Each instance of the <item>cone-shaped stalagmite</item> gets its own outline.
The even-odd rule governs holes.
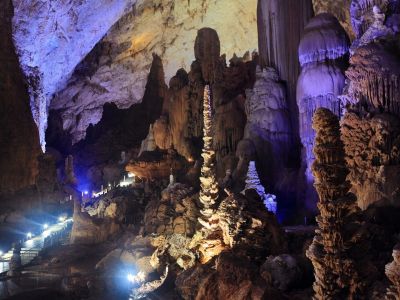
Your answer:
[[[319,108],[315,113],[313,119],[313,127],[316,132],[316,136],[314,149],[315,159],[312,168],[315,179],[315,187],[319,195],[318,208],[321,214],[317,217],[318,227],[313,242],[307,251],[307,255],[313,263],[315,272],[314,299],[354,299],[354,295],[360,295],[362,291],[362,286],[358,270],[358,266],[352,253],[362,256],[361,252],[354,248],[362,245],[360,237],[359,209],[354,195],[349,193],[350,184],[346,180],[348,171],[345,165],[345,156],[343,144],[340,138],[339,120],[329,109]]]
[[[215,152],[212,147],[213,142],[212,115],[212,108],[210,87],[207,85],[204,89],[203,119],[204,120],[203,137],[204,146],[202,151],[203,163],[201,170],[201,174],[200,181],[201,181],[200,200],[202,207],[201,211],[202,217],[198,220],[205,228],[211,228],[210,219],[215,211],[215,206],[218,196],[218,185],[215,172]]]

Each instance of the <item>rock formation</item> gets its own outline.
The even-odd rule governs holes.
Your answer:
[[[288,185],[284,183],[289,177],[288,168],[294,165],[290,161],[293,156],[293,133],[290,123],[289,108],[286,97],[285,86],[280,80],[275,70],[271,68],[262,69],[258,67],[256,73],[256,81],[253,88],[246,90],[246,98],[245,107],[247,119],[244,135],[246,147],[237,148],[237,154],[240,160],[236,172],[235,177],[239,177],[241,172],[244,176],[249,162],[249,159],[241,164],[243,154],[248,153],[256,152],[247,158],[253,160],[257,159],[259,165],[261,179],[268,184],[272,192],[285,199],[290,197],[286,193],[291,190],[293,194],[293,184]]]
[[[277,210],[276,195],[266,194],[264,188],[261,184],[256,168],[255,163],[254,161],[250,161],[248,168],[247,176],[246,179],[245,183],[246,183],[244,192],[247,190],[254,189],[260,197],[264,203],[268,211],[272,212],[272,213],[276,214]]]
[[[210,88],[207,84],[204,89],[203,114],[203,140],[204,144],[202,153],[203,163],[201,170],[201,178],[200,176],[201,188],[199,198],[202,205],[200,212],[202,216],[199,220],[206,230],[211,228],[211,217],[215,211],[215,205],[217,204],[218,196],[218,184],[216,179],[215,166],[215,153],[213,149],[213,130],[212,117],[213,119],[212,110],[212,101]]]
[[[348,112],[344,117],[341,125],[342,134],[346,152],[346,161],[350,171],[349,178],[352,184],[352,190],[357,196],[358,200],[358,204],[362,209],[366,209],[375,202],[382,201],[390,205],[398,205],[400,202],[400,193],[398,185],[400,181],[400,154],[398,150],[400,147],[400,122],[399,118],[393,115],[385,113],[367,117],[362,117],[358,114],[354,112]]]
[[[234,3],[228,0],[214,1],[159,0],[155,2],[147,0],[139,0],[129,13],[119,19],[103,38],[91,52],[75,70],[66,87],[60,86],[60,90],[50,105],[51,109],[63,109],[62,115],[64,128],[72,133],[75,143],[84,137],[84,132],[90,123],[95,124],[101,119],[102,107],[105,103],[114,103],[120,108],[127,108],[142,100],[148,73],[153,59],[151,54],[156,53],[163,62],[165,73],[165,81],[169,82],[179,68],[189,71],[191,63],[195,58],[193,47],[198,29],[205,27],[214,28],[219,34],[221,41],[221,52],[226,54],[229,59],[236,53],[242,55],[247,51],[254,51],[257,47],[256,14],[256,0],[241,0]],[[97,102],[89,101],[94,93]],[[79,116],[79,123],[75,121],[75,116]],[[237,33],[232,36],[232,30]],[[238,17],[242,22],[237,22]]]
[[[193,236],[196,230],[197,219],[200,215],[199,208],[195,200],[198,195],[194,194],[193,190],[187,186],[179,183],[176,183],[163,190],[161,194],[161,199],[154,199],[149,202],[146,207],[144,219],[144,232],[147,234],[155,234],[165,236],[170,236],[174,234],[181,234],[189,237]]]
[[[54,93],[65,86],[68,79],[78,64],[107,32],[114,23],[126,13],[136,1],[134,0],[112,1],[108,2],[104,1],[91,0],[79,2],[54,1],[50,2],[23,0],[14,0],[15,14],[13,21],[13,36],[17,46],[22,67],[31,84],[30,88],[32,113],[39,130],[41,144],[44,151],[45,143],[45,131],[47,127],[47,120],[50,101]],[[101,15],[102,22],[96,22]]]
[[[359,7],[360,18],[365,21],[358,23],[356,19],[354,26],[358,26],[359,33],[358,38],[353,44],[352,55],[350,59],[350,68],[345,72],[349,82],[341,101],[348,105],[348,112],[343,119],[342,130],[346,153],[346,159],[350,170],[349,179],[352,184],[352,191],[357,195],[359,206],[364,209],[374,202],[382,201],[389,205],[399,203],[399,191],[398,186],[400,165],[398,152],[400,115],[400,70],[400,62],[399,49],[396,41],[395,32],[382,22],[390,17],[392,7],[384,1],[378,2],[368,1]],[[379,3],[383,5],[381,13],[378,7]]]
[[[316,137],[314,149],[315,159],[312,168],[315,179],[315,186],[319,196],[318,208],[321,214],[317,217],[318,228],[312,243],[306,253],[314,265],[315,281],[313,288],[315,293],[314,299],[351,299],[362,294],[363,284],[361,276],[358,270],[358,260],[362,259],[363,253],[361,248],[361,227],[359,221],[359,209],[354,195],[349,193],[350,184],[346,179],[348,171],[345,165],[345,156],[343,144],[340,138],[339,122],[337,116],[326,108],[318,108],[313,117],[313,127],[316,131]]]
[[[399,299],[400,295],[400,245],[398,244],[394,247],[393,254],[393,260],[391,263],[387,264],[385,268],[385,272],[392,284],[388,290],[386,296],[385,300],[394,300]]]
[[[272,67],[277,70],[279,76],[287,85],[287,97],[290,113],[292,125],[296,134],[298,130],[298,120],[297,116],[298,112],[296,105],[296,84],[298,76],[300,72],[300,67],[298,63],[297,52],[298,47],[304,28],[308,21],[313,15],[312,0],[258,0],[257,18],[259,38],[258,40],[259,44],[260,62],[262,67]]]
[[[0,193],[10,192],[36,184],[35,183],[36,177],[38,173],[38,163],[37,158],[40,153],[38,132],[33,120],[29,107],[29,100],[28,89],[22,71],[21,71],[12,38],[12,18],[15,11],[11,0],[1,1],[0,8],[0,53],[0,150]]]
[[[302,71],[297,84],[297,101],[299,109],[300,129],[300,136],[303,147],[303,152],[302,157],[305,168],[305,176],[306,190],[305,199],[307,207],[313,209],[317,200],[314,188],[312,187],[313,179],[311,172],[311,165],[314,159],[313,148],[315,134],[312,128],[312,120],[313,114],[317,108],[322,107],[328,108],[338,116],[341,114],[341,108],[338,96],[342,94],[343,89],[345,85],[345,77],[341,68],[344,60],[348,54],[349,44],[349,40],[346,33],[339,23],[336,18],[329,14],[323,13],[311,19],[304,29],[304,33],[299,46],[299,60],[302,67]]]

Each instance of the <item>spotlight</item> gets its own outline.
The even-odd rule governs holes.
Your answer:
[[[33,235],[32,234],[30,231],[28,234],[27,232],[27,238],[30,239],[31,239]]]
[[[84,195],[88,195],[88,191],[84,191]]]
[[[59,222],[64,222],[66,219],[66,217],[64,216],[60,216],[58,219]]]
[[[128,177],[130,178],[134,178],[135,176],[135,174],[133,173],[128,173]]]
[[[141,283],[145,282],[146,276],[144,272],[141,271],[135,275],[131,274],[131,273],[127,275],[127,280],[132,284]]]
[[[45,238],[49,236],[50,234],[50,230],[45,230],[42,234],[43,238]]]
[[[48,229],[49,225],[47,223],[43,225],[43,229],[46,229],[44,230]]]
[[[0,257],[4,254],[3,251],[0,250]]]

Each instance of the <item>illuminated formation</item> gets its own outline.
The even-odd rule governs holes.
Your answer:
[[[357,206],[356,197],[349,192],[350,184],[346,179],[348,171],[345,165],[343,144],[340,138],[339,123],[338,119],[329,109],[319,108],[315,113],[313,119],[313,127],[316,132],[314,151],[315,159],[312,168],[315,179],[315,187],[319,195],[318,207],[320,214],[317,218],[318,228],[312,243],[306,253],[308,258],[313,262],[315,276],[314,289],[314,299],[352,299],[361,293],[361,280],[356,268],[356,263],[352,255],[358,255],[362,257],[363,250],[355,247],[362,244],[359,234],[358,214],[360,210]]]
[[[246,181],[245,191],[251,189],[252,189],[256,190],[258,195],[260,196],[264,203],[268,211],[275,213],[276,213],[277,209],[276,197],[275,195],[267,194],[266,195],[265,190],[260,181],[258,173],[255,166],[255,162],[254,161],[250,161],[247,174]]]
[[[211,229],[213,227],[210,221],[211,217],[215,211],[215,205],[218,199],[218,185],[215,172],[215,152],[212,147],[213,141],[212,114],[211,92],[209,85],[206,85],[204,89],[203,119],[204,121],[203,135],[204,146],[201,154],[204,160],[201,169],[201,175],[200,179],[201,185],[200,196],[199,198],[202,205],[201,213],[202,217],[199,218],[199,222],[207,229]]]

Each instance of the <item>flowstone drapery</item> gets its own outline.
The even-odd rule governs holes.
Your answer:
[[[327,13],[322,13],[312,19],[306,26],[299,47],[299,60],[302,67],[302,71],[297,83],[297,102],[299,110],[299,121],[300,136],[303,147],[302,159],[305,170],[306,194],[306,203],[309,208],[315,208],[315,204],[317,199],[313,185],[313,177],[311,173],[311,165],[314,159],[313,151],[312,153],[315,134],[312,128],[312,118],[316,109],[320,107],[324,107],[329,109],[339,116],[341,112],[340,102],[338,97],[342,92],[345,85],[345,77],[342,68],[343,61],[348,52],[349,46],[349,40],[345,31],[335,17]]]

